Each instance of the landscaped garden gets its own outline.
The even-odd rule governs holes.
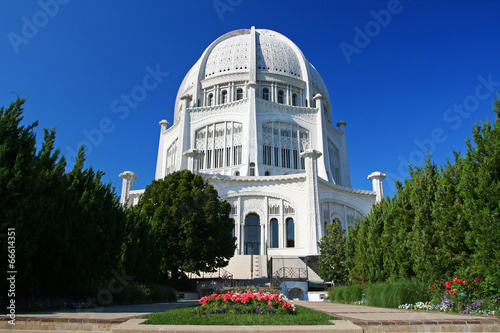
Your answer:
[[[209,296],[203,297],[199,300],[202,305],[192,308],[184,308],[148,315],[145,324],[166,325],[232,325],[236,326],[249,325],[331,325],[330,320],[336,320],[337,318],[324,313],[301,307],[295,305],[283,295],[263,291],[239,293],[231,291],[223,294],[215,293]]]
[[[392,198],[388,196],[373,206],[370,213],[354,223],[345,235],[344,230],[334,223],[328,228],[328,232],[320,241],[321,254],[318,260],[320,277],[347,286],[331,289],[329,297],[331,301],[352,304],[364,304],[372,306],[481,315],[499,315],[500,311],[500,205],[500,98],[498,94],[493,106],[496,119],[475,125],[472,131],[472,138],[465,141],[466,149],[465,153],[454,151],[454,159],[447,159],[445,164],[437,166],[429,154],[420,165],[408,165],[409,178],[395,181],[396,192]]]
[[[400,280],[393,283],[381,282],[371,284],[364,286],[360,285],[342,286],[329,290],[329,301],[340,303],[404,309],[408,310],[439,311],[449,313],[458,313],[476,315],[491,315],[500,316],[500,293],[496,291],[487,295],[484,290],[485,286],[480,277],[473,281],[462,280],[457,277],[450,281],[438,281],[430,286],[414,279],[408,280]]]

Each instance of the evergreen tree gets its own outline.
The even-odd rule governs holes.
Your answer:
[[[328,223],[326,227],[326,233],[318,244],[320,249],[320,255],[318,259],[319,269],[319,274],[322,279],[336,282],[337,283],[341,283],[345,281],[347,277],[346,262],[346,249],[344,229],[341,227],[340,223],[334,222],[332,223]]]
[[[496,115],[496,120],[493,125],[488,121],[481,126],[477,123],[473,129],[474,147],[469,139],[466,141],[467,147],[467,152],[463,160],[463,170],[460,176],[459,190],[463,204],[462,214],[464,218],[468,223],[468,230],[465,241],[468,246],[473,249],[472,257],[473,263],[467,267],[470,275],[482,277],[488,288],[497,292],[500,288],[500,267],[498,263],[500,259],[500,145],[500,99],[498,95],[494,105],[494,111]]]
[[[423,166],[416,167],[410,166],[410,178],[403,182],[396,182],[397,191],[392,199],[387,199],[373,206],[372,211],[357,225],[350,229],[347,239],[347,255],[346,262],[349,269],[349,278],[351,283],[404,279],[415,277],[431,282],[447,279],[460,275],[464,279],[481,279],[484,295],[493,295],[500,290],[500,241],[500,205],[500,99],[498,95],[493,107],[497,120],[492,124],[488,121],[481,125],[476,124],[473,129],[473,143],[467,138],[467,151],[465,155],[455,152],[454,164],[449,161],[439,169],[428,156]],[[383,257],[381,265],[378,255]]]
[[[80,151],[75,166],[71,172],[65,173],[66,163],[59,150],[54,148],[55,130],[44,130],[44,138],[39,152],[36,148],[36,139],[33,129],[37,126],[36,122],[26,127],[21,125],[24,100],[19,98],[8,107],[0,109],[0,205],[0,224],[3,230],[15,227],[16,237],[16,265],[18,272],[16,279],[16,296],[20,298],[35,296],[63,296],[78,295],[84,285],[97,282],[117,267],[117,260],[122,242],[122,227],[125,223],[124,214],[111,185],[102,183],[103,172],[83,168],[84,156],[83,147]],[[7,250],[6,243],[2,242],[2,252]]]

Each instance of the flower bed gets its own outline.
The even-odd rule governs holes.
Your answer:
[[[259,291],[255,292],[250,291],[245,293],[238,293],[231,291],[224,294],[219,294],[215,293],[209,296],[202,297],[199,301],[201,306],[193,310],[193,314],[247,314],[249,313],[261,315],[272,315],[295,314],[296,310],[294,304],[281,294],[272,293]]]
[[[473,279],[470,283],[457,277],[451,281],[447,281],[443,284],[440,280],[430,286],[434,295],[434,302],[418,302],[414,304],[404,304],[399,306],[400,309],[422,310],[469,314],[476,315],[500,315],[500,294],[488,297],[480,296],[483,289],[481,285],[483,279],[479,278]]]

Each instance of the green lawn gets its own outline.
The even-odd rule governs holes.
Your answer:
[[[192,314],[196,308],[180,308],[150,315],[145,316],[148,320],[143,324],[160,325],[224,325],[233,326],[256,325],[331,325],[330,320],[338,320],[339,318],[334,317],[322,312],[315,311],[304,307],[296,306],[296,315],[269,315],[247,314],[218,314],[208,315]]]

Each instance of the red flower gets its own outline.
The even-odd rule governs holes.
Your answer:
[[[465,285],[467,285],[467,281],[464,280],[463,283]]]
[[[452,288],[451,287],[451,283],[452,282],[448,281],[445,283],[445,287],[448,289]]]
[[[436,286],[432,285],[432,288],[435,289],[435,287]]]
[[[450,293],[454,295],[455,295],[455,291],[453,290],[451,290]]]
[[[440,280],[438,280],[437,283],[440,283]]]
[[[457,277],[452,281],[455,283],[461,283],[461,280]]]
[[[496,260],[496,264],[499,264],[498,260],[497,262]]]
[[[477,281],[480,281],[482,279],[478,278],[477,277]]]

